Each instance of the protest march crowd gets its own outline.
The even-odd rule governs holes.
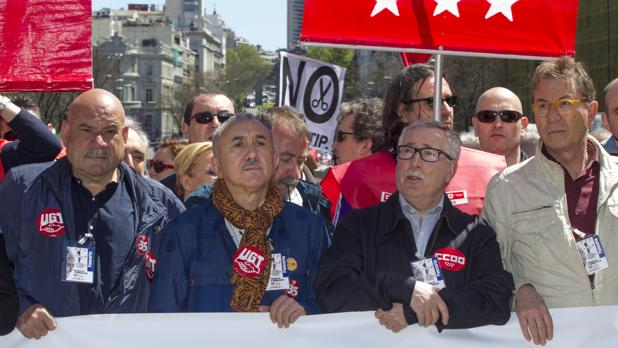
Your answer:
[[[599,108],[592,80],[581,63],[567,56],[539,64],[532,78],[532,106],[538,136],[531,135],[519,96],[505,88],[495,86],[480,95],[473,118],[474,134],[458,134],[453,128],[457,97],[446,79],[441,81],[440,122],[434,120],[434,66],[425,64],[409,65],[392,78],[384,99],[359,99],[342,104],[333,145],[334,167],[322,167],[309,149],[310,133],[303,115],[290,107],[274,107],[254,114],[237,112],[233,101],[221,92],[200,92],[186,104],[181,128],[187,139],[167,139],[160,144],[153,157],[147,160],[148,137],[135,121],[125,115],[121,102],[109,91],[94,88],[78,95],[69,107],[58,138],[37,116],[38,110],[29,98],[0,96],[0,302],[0,335],[17,328],[26,338],[39,339],[57,328],[56,318],[88,314],[168,312],[267,312],[275,326],[287,328],[303,315],[353,311],[375,311],[376,323],[396,333],[413,324],[442,330],[505,324],[514,311],[525,339],[544,346],[555,335],[549,308],[618,305],[618,235],[611,230],[618,222],[618,104],[618,79],[606,85],[604,123],[612,134],[601,142],[588,133]],[[467,145],[499,156],[503,167],[489,180],[470,183],[486,192],[478,215],[466,214],[446,190],[472,151]],[[342,167],[360,183],[376,175],[397,187],[376,205],[350,204],[365,188],[341,186],[336,197],[325,195],[333,183],[319,180]]]

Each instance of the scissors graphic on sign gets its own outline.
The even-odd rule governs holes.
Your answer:
[[[329,81],[328,86],[327,84],[326,89],[324,89],[323,84],[323,79],[320,79],[320,84],[319,82],[320,90],[320,98],[318,99],[313,99],[311,103],[312,108],[317,108],[318,106],[323,110],[321,111],[326,111],[328,108],[329,104],[323,100],[330,89],[333,81]]]

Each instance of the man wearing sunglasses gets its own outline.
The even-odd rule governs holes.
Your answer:
[[[522,137],[528,124],[528,119],[522,113],[522,107],[521,102],[517,96],[511,91],[505,88],[499,87],[495,87],[486,91],[479,97],[476,108],[476,113],[472,118],[472,122],[475,129],[475,134],[479,139],[480,149],[484,151],[504,156],[508,166],[518,163],[524,160],[528,157],[520,147]]]
[[[618,304],[618,234],[616,230],[618,219],[615,208],[618,203],[618,167],[614,160],[592,136],[588,135],[588,130],[598,111],[593,82],[582,64],[568,56],[544,62],[537,67],[533,76],[533,110],[540,137],[535,157],[506,169],[492,179],[487,191],[483,216],[496,232],[501,247],[504,265],[514,276],[516,287],[514,306],[525,339],[543,345],[553,337],[553,322],[548,308],[614,305]]]
[[[376,97],[371,99],[360,99],[348,102],[342,104],[336,132],[332,147],[335,155],[336,164],[343,164],[372,154],[379,150],[382,146],[383,142],[382,119],[382,101]]]
[[[339,222],[336,228],[332,246],[323,255],[318,274],[317,288],[318,302],[324,312],[376,310],[375,316],[387,329],[397,332],[412,324],[428,327],[435,325],[439,330],[467,328],[491,324],[504,324],[510,316],[510,300],[513,288],[513,278],[503,268],[494,232],[476,216],[467,215],[453,206],[445,193],[445,189],[456,173],[461,145],[458,134],[443,124],[432,120],[421,120],[404,129],[396,147],[397,159],[395,178],[397,190],[387,201],[365,209],[353,211]]]
[[[215,130],[235,113],[234,103],[226,95],[219,93],[203,93],[194,97],[190,100],[185,108],[183,118],[182,131],[191,143],[211,141]]]

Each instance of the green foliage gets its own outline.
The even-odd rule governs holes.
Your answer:
[[[343,49],[320,47],[314,47],[310,46],[312,47],[308,47],[307,53],[307,57],[319,60],[347,68],[350,68],[354,60],[354,53],[355,53],[353,49]]]
[[[271,71],[271,67],[260,55],[256,47],[242,44],[234,48],[228,49],[226,53],[226,65],[224,74],[220,78],[219,84],[224,92],[233,99],[236,103],[240,103],[245,96],[253,91],[258,86],[262,85],[264,81]]]

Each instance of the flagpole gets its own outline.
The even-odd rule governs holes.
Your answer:
[[[441,116],[442,98],[441,94],[442,86],[442,77],[443,73],[442,69],[443,63],[443,54],[439,53],[435,55],[435,64],[434,87],[434,97],[433,104],[434,120],[441,122]],[[444,47],[440,46],[440,51]]]

